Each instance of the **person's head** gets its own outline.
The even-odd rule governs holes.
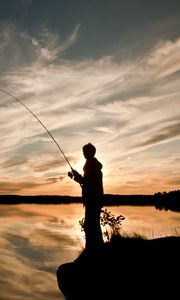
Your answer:
[[[96,150],[95,146],[90,143],[89,143],[85,145],[84,145],[82,149],[83,151],[84,156],[87,160],[89,158],[93,158],[96,152]]]

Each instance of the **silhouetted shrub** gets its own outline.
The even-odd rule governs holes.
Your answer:
[[[123,215],[118,215],[117,217],[111,213],[111,212],[106,209],[102,209],[101,211],[100,220],[100,224],[103,228],[103,235],[107,240],[109,242],[112,236],[116,235],[120,235],[121,223],[125,218]],[[81,231],[85,232],[84,231],[84,222],[85,218],[82,219],[78,221],[81,227]]]

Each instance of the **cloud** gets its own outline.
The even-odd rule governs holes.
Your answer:
[[[178,40],[173,41],[169,41],[159,42],[153,50],[149,55],[147,59],[147,65],[148,65],[154,69],[153,74],[154,72],[154,75],[157,79],[162,78],[166,76],[168,76],[180,70],[180,38],[176,39]]]
[[[66,50],[69,48],[77,41],[80,27],[80,24],[77,24],[70,34],[63,40],[61,40],[58,34],[54,32],[50,32],[47,28],[43,28],[43,29],[36,38],[28,36],[36,50],[39,54],[37,58],[38,61],[44,60],[50,62],[54,60],[61,54]]]
[[[180,177],[176,177],[178,178],[174,178],[169,181],[169,184],[172,185],[179,186],[180,184]]]
[[[61,165],[67,164],[66,163],[65,159],[61,158],[60,159],[56,159],[47,161],[48,162],[43,161],[42,163],[38,165],[34,165],[33,169],[34,169],[35,172],[41,172],[50,170],[50,169],[59,167]]]
[[[0,54],[1,71],[6,73],[8,69],[9,71],[17,75],[21,67],[27,67],[34,62],[37,68],[43,69],[43,66],[47,64],[48,65],[61,56],[61,54],[73,45],[77,41],[79,33],[80,25],[81,24],[77,24],[72,30],[67,37],[63,38],[63,39],[55,32],[50,31],[47,27],[42,27],[41,30],[37,31],[37,36],[31,36],[28,31],[23,31],[14,23],[0,22],[0,39],[1,37]]]
[[[6,179],[8,180],[1,180],[0,182],[1,194],[6,194],[6,190],[7,191],[10,193],[14,193],[19,192],[25,188],[27,187],[31,189],[32,188],[39,186],[39,184],[36,180],[36,182],[28,181],[23,181],[19,180],[11,181],[11,179]]]
[[[58,176],[56,177],[46,177],[42,179],[40,178],[32,178],[28,180],[20,179],[14,179],[14,180],[10,177],[3,180],[2,178],[0,181],[0,194],[7,194],[7,190],[9,194],[17,193],[21,193],[25,190],[27,189],[30,191],[34,191],[32,190],[40,187],[43,188],[43,186],[47,186],[53,183],[60,182],[64,179],[65,176]]]
[[[24,158],[23,156],[23,158],[19,156],[15,156],[13,157],[12,157],[8,160],[3,162],[1,166],[3,168],[7,168],[16,167],[24,164],[27,163],[28,159],[27,161],[27,158]]]
[[[80,158],[82,145],[87,142],[87,138],[97,146],[98,152],[103,154],[105,165],[116,166],[112,157],[116,158],[116,165],[120,158],[127,154],[137,153],[143,149],[157,144],[176,139],[178,135],[178,129],[175,123],[178,117],[180,79],[177,75],[179,71],[179,39],[166,41],[161,41],[154,47],[137,59],[119,60],[112,55],[94,59],[71,60],[61,56],[62,52],[76,42],[78,37],[80,27],[78,24],[67,38],[62,40],[57,34],[44,29],[34,37],[30,36],[27,32],[20,32],[11,25],[7,28],[3,27],[3,45],[1,49],[2,58],[7,59],[5,52],[6,46],[12,44],[15,48],[14,55],[18,63],[11,62],[11,70],[6,67],[0,76],[0,85],[18,97],[35,113],[56,139],[71,162],[76,164]],[[67,173],[67,166],[65,161],[58,161],[59,151],[40,124],[22,107],[7,96],[1,94],[1,113],[0,126],[2,134],[0,135],[2,168],[4,166],[3,174],[10,171],[10,166],[14,166],[11,172],[15,172],[15,165],[19,167],[18,173],[24,176],[44,176],[53,167],[55,173],[51,178],[57,178],[60,169],[61,174]],[[21,40],[21,44],[28,57],[25,63],[20,47],[14,43],[14,36]]]
[[[177,122],[177,123],[170,125],[161,129],[161,130],[157,135],[157,133],[152,137],[146,141],[138,144],[134,147],[148,146],[146,145],[153,145],[155,144],[163,141],[164,142],[175,137],[179,136],[180,134],[180,122]]]

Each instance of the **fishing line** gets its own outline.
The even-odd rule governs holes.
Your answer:
[[[28,108],[24,103],[15,96],[8,92],[3,89],[0,88],[0,91],[6,94],[11,97],[22,105],[33,115],[46,131],[52,139],[60,151],[64,158],[70,167],[72,171],[73,169],[70,163],[62,149],[57,142],[51,133],[42,122],[35,114],[35,113]]]

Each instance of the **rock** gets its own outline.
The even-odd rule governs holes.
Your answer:
[[[170,295],[171,299],[174,299],[173,295],[178,294],[179,278],[179,263],[180,237],[172,237],[150,240],[145,240],[141,238],[129,238],[115,237],[110,243],[106,243],[103,249],[96,252],[90,253],[84,250],[74,262],[67,263],[60,266],[57,271],[57,280],[59,288],[67,300],[97,300],[126,299],[131,299],[135,298],[143,300],[150,297],[157,298],[161,298]]]

